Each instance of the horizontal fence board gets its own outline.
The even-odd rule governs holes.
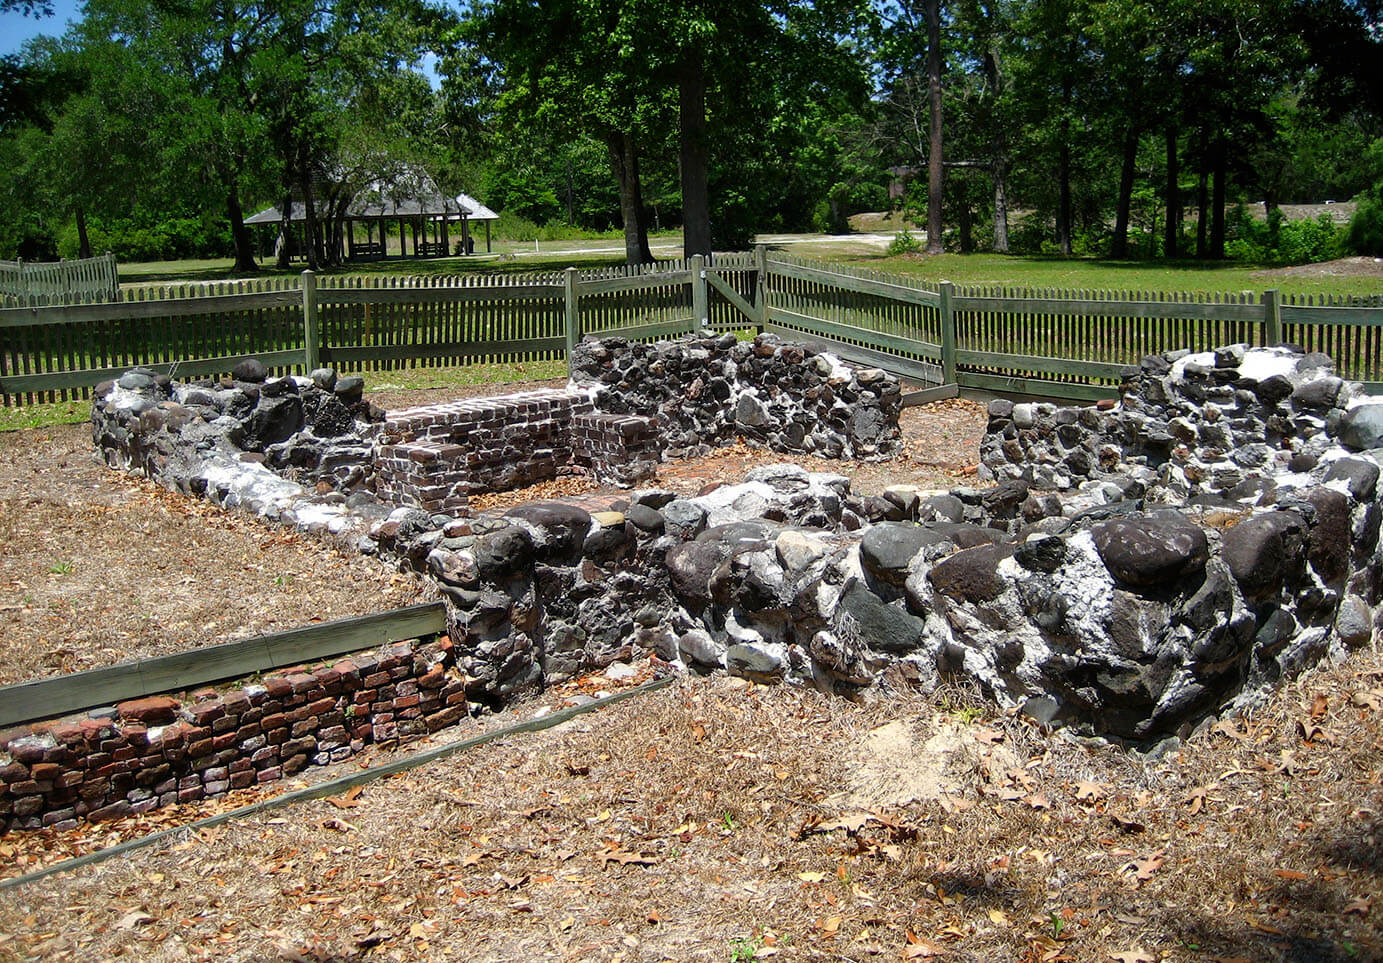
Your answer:
[[[563,336],[509,341],[491,341],[454,343],[324,347],[320,353],[324,362],[355,362],[379,360],[409,360],[439,358],[482,358],[519,353],[524,354],[564,350],[566,342]]]
[[[766,263],[769,275],[777,275],[826,284],[832,287],[930,307],[939,307],[941,297],[938,293],[903,285],[837,273],[827,269],[769,258]]]
[[[926,384],[939,384],[942,380],[939,366],[916,360],[834,340],[802,339],[803,332],[775,324],[771,321],[764,326],[766,332],[789,336],[806,343],[816,349],[834,354],[848,361],[879,367],[898,376]]]
[[[588,280],[579,280],[576,285],[578,297],[601,294],[622,293],[687,285],[692,282],[692,272],[688,270],[678,270],[604,279]]]
[[[814,333],[834,338],[872,342],[877,347],[884,347],[906,352],[920,354],[936,359],[941,358],[941,346],[922,341],[910,339],[858,327],[815,318],[781,308],[769,307],[768,319],[805,328]]]
[[[1339,325],[1376,327],[1383,326],[1383,308],[1328,306],[1301,306],[1284,304],[1279,308],[1282,323]]]
[[[420,304],[493,301],[499,298],[518,301],[543,300],[563,297],[564,287],[560,284],[516,284],[497,287],[460,286],[383,288],[318,288],[318,300],[321,305],[374,304]]]
[[[1003,368],[1041,372],[1050,374],[1083,376],[1106,379],[1119,379],[1127,366],[1119,364],[1083,361],[1072,359],[1040,357],[961,349],[956,352],[958,364],[982,367]]]
[[[959,393],[959,385],[951,383],[904,393],[901,398],[901,406],[905,408],[927,404],[957,397]]]
[[[1066,317],[1133,317],[1175,320],[1213,320],[1261,322],[1265,319],[1262,305],[1250,305],[1206,302],[1134,301],[1001,297],[957,296],[952,299],[956,312],[982,311],[1021,315],[1042,314]]]
[[[240,361],[259,360],[267,367],[294,366],[304,364],[304,353],[300,348],[281,351],[265,352],[172,362],[158,362],[124,365],[119,367],[24,375],[0,376],[0,394],[92,387],[104,381],[116,378],[132,368],[141,367],[162,374],[198,377],[231,371]]]
[[[302,293],[296,290],[186,298],[172,298],[79,305],[7,308],[0,309],[0,328],[103,321],[213,315],[265,308],[302,305]]]
[[[1059,382],[1010,376],[977,374],[972,372],[958,372],[958,383],[963,388],[973,388],[1000,393],[1022,394],[1068,400],[1093,401],[1117,397],[1117,390],[1112,387]]]
[[[619,337],[633,340],[694,333],[698,330],[695,317],[687,317],[666,322],[605,329],[583,332],[583,336],[600,338]]]
[[[340,620],[144,660],[0,688],[0,726],[51,717],[144,696],[180,690],[269,670],[363,650],[374,646],[438,633],[446,630],[445,610],[439,601],[386,612]]]

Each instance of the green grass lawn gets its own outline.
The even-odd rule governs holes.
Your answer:
[[[1082,289],[1131,291],[1250,292],[1259,293],[1274,287],[1284,293],[1313,294],[1383,294],[1383,277],[1318,276],[1312,277],[1275,275],[1270,267],[1227,262],[1179,261],[1118,261],[1105,259],[985,254],[946,254],[937,256],[841,257],[840,261],[883,271],[902,273],[937,281],[949,280],[958,284],[999,283],[1037,288]]]
[[[354,263],[325,273],[341,276],[399,275],[516,274],[562,270],[568,267],[595,268],[624,264],[622,241],[608,239],[586,240],[533,241],[494,241],[492,254],[478,253],[474,255],[421,259],[390,258],[386,260]],[[232,258],[119,264],[121,284],[134,284],[225,280],[241,276],[234,273]],[[681,232],[663,232],[649,236],[658,257],[667,258],[675,256],[672,249],[680,249]],[[286,270],[266,264],[256,276],[296,276],[305,269],[300,263]]]
[[[1270,266],[1193,260],[1165,261],[1117,261],[1107,259],[985,254],[908,255],[891,257],[863,253],[843,235],[838,242],[787,248],[795,255],[963,284],[992,283],[1040,288],[1135,291],[1260,292],[1270,288],[1297,294],[1383,294],[1383,278],[1363,276],[1282,276]],[[495,254],[420,260],[390,260],[351,265],[331,273],[348,276],[392,275],[519,274],[561,270],[567,267],[594,268],[621,265],[624,257],[617,241],[541,241],[534,255],[532,242],[495,242]],[[205,281],[232,278],[230,259],[122,264],[119,271],[123,283]],[[664,231],[650,239],[661,258],[674,257],[681,235]],[[263,275],[299,274],[300,266],[288,271],[266,268]]]

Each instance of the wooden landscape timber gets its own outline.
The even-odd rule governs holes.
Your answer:
[[[392,642],[418,638],[445,631],[445,612],[441,602],[431,602],[385,612],[312,625],[282,632],[189,650],[185,652],[0,687],[0,726],[8,726],[116,703],[124,700],[182,690],[273,669],[321,660]]]
[[[1216,295],[1175,292],[1065,290],[937,283],[758,249],[640,266],[516,275],[428,277],[313,277],[130,288],[119,302],[0,309],[0,395],[8,405],[65,400],[133,366],[186,376],[224,375],[242,358],[258,357],[277,373],[305,372],[323,363],[358,371],[489,362],[551,361],[564,357],[587,334],[648,341],[708,329],[777,333],[892,372],[924,387],[947,386],[1085,401],[1116,395],[1122,369],[1151,354],[1182,348],[1200,351],[1231,342],[1258,345],[1288,342],[1333,356],[1343,377],[1383,389],[1383,297],[1282,296],[1275,290]]]

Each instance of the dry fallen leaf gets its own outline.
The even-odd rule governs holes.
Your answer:
[[[609,850],[598,855],[603,866],[613,862],[623,865],[653,865],[658,862],[657,858],[637,853],[617,850]]]
[[[903,955],[904,960],[924,959],[948,955],[949,951],[942,947],[925,939],[918,937],[909,930],[906,934],[907,943]]]
[[[1141,948],[1134,948],[1118,953],[1110,953],[1110,959],[1119,963],[1157,963],[1156,957]]]
[[[362,804],[357,800],[363,790],[362,786],[357,785],[350,788],[344,793],[338,796],[330,796],[326,797],[326,801],[339,809],[355,808]]]

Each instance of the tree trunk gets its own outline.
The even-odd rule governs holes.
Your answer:
[[[1225,255],[1225,220],[1224,211],[1226,191],[1226,175],[1227,151],[1223,136],[1217,136],[1212,153],[1213,159],[1213,182],[1211,204],[1211,221],[1209,255],[1212,259],[1223,259]]]
[[[1207,254],[1207,210],[1209,205],[1208,194],[1207,136],[1203,127],[1199,135],[1199,168],[1197,194],[1197,204],[1198,212],[1197,219],[1196,258],[1205,258]]]
[[[695,254],[710,255],[712,246],[710,225],[704,65],[698,53],[689,53],[679,71],[680,160],[684,229],[684,256],[689,258]]]
[[[254,273],[259,270],[255,259],[252,240],[244,222],[243,211],[235,191],[230,191],[227,195],[226,202],[235,254],[235,265],[234,269],[236,273]]]
[[[638,170],[637,155],[632,134],[628,133],[610,132],[606,137],[612,168],[618,183],[626,249],[626,262],[631,265],[651,263],[653,259],[647,238],[646,223],[642,210],[643,206]]]
[[[972,212],[968,200],[963,199],[957,212],[960,248],[962,253],[972,253],[973,249],[972,226]]]
[[[1058,155],[1058,205],[1056,221],[1056,238],[1060,252],[1064,255],[1070,255],[1072,251],[1069,128],[1069,120],[1063,116],[1060,127],[1060,143]]]
[[[1072,251],[1072,224],[1070,174],[1070,121],[1073,93],[1071,77],[1067,76],[1063,80],[1061,108],[1062,115],[1059,127],[1058,183],[1057,239],[1059,249],[1063,255],[1070,255]],[[1068,45],[1068,63],[1073,64],[1077,61],[1075,43],[1073,39]]]
[[[1119,192],[1116,204],[1116,221],[1111,252],[1112,257],[1120,259],[1128,258],[1128,231],[1130,219],[1131,197],[1135,174],[1136,157],[1139,137],[1137,129],[1131,128],[1126,134],[1123,146]]]
[[[318,226],[310,176],[303,176],[301,184],[301,188],[304,200],[304,251],[307,262],[307,267],[315,272],[321,270],[318,241]]]
[[[75,217],[78,234],[79,244],[78,257],[82,259],[93,257],[88,233],[84,210],[80,204],[75,207]]]
[[[279,269],[288,269],[291,265],[292,247],[294,242],[292,224],[292,194],[290,190],[284,195],[280,227],[280,243],[277,251],[276,264]]]
[[[994,202],[994,251],[998,253],[1009,253],[1007,198],[1007,158],[1002,152],[995,155],[993,170]]]
[[[942,228],[942,208],[944,185],[941,72],[942,66],[940,20],[940,0],[926,0],[925,15],[927,19],[928,39],[927,69],[928,81],[929,115],[927,241],[925,251],[930,254],[943,253]]]
[[[1179,239],[1182,217],[1179,184],[1178,143],[1178,132],[1175,125],[1169,125],[1165,130],[1166,163],[1167,167],[1165,193],[1166,219],[1164,227],[1164,258],[1173,259],[1179,256]]]

